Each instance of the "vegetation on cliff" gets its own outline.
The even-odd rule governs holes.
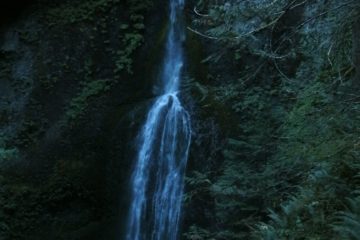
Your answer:
[[[222,156],[217,160],[221,162],[221,167],[204,172],[199,168],[189,176],[187,198],[192,199],[188,203],[191,208],[193,202],[213,202],[196,208],[199,214],[207,216],[207,220],[202,220],[190,227],[184,237],[189,239],[359,239],[360,217],[358,209],[359,199],[359,136],[359,103],[356,55],[354,51],[359,42],[356,36],[360,6],[357,1],[285,1],[199,1],[193,11],[193,23],[188,29],[206,44],[212,46],[211,50],[206,52],[204,63],[208,65],[209,73],[207,77],[195,79],[208,93],[203,105],[211,105],[221,130],[227,140]],[[202,94],[194,87],[194,95]],[[219,105],[215,108],[214,101]]]
[[[134,62],[150,31],[145,29],[147,15],[153,6],[151,1],[130,0],[126,1],[112,0],[49,1],[45,0],[25,1],[18,0],[3,6],[0,10],[3,16],[0,27],[0,174],[0,240],[31,239],[111,239],[118,235],[118,214],[124,214],[121,209],[124,196],[118,193],[123,190],[118,183],[126,180],[128,170],[124,170],[130,162],[118,157],[125,151],[118,150],[108,151],[107,146],[113,134],[123,135],[115,141],[127,148],[125,136],[129,130],[120,129],[114,130],[121,121],[127,121],[131,100],[142,102],[142,98],[136,96],[136,91],[142,91],[136,80],[142,76],[134,76],[133,71],[137,66]],[[113,182],[113,187],[107,188],[109,180]],[[5,11],[16,11],[10,14]],[[121,96],[113,93],[120,92]],[[119,177],[112,178],[112,174]]]

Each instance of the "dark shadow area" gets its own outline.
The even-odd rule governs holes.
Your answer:
[[[0,2],[0,27],[9,23],[10,23],[16,19],[27,9],[32,5],[36,3],[36,1],[32,0],[14,0],[10,1],[4,1]]]

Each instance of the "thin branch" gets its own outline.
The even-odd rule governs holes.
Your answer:
[[[209,15],[207,14],[203,14],[198,11],[195,5],[193,10],[195,14],[201,17],[209,17]]]
[[[195,30],[188,26],[187,29],[194,33],[203,37],[206,38],[214,40],[219,40],[220,38],[207,35],[204,34],[196,30]]]
[[[334,43],[333,45],[332,43],[327,53],[327,56],[330,66],[333,67],[333,64],[331,60],[331,54]]]

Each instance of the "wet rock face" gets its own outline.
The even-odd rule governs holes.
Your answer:
[[[162,44],[161,32],[164,19],[161,14],[153,14],[153,11],[166,11],[164,2],[106,0],[102,1],[74,1],[13,1],[7,5],[2,1],[0,12],[10,12],[0,17],[0,182],[2,187],[0,191],[0,239],[114,239],[120,235],[122,221],[126,213],[127,186],[132,162],[135,138],[152,97],[149,86],[154,82],[152,66],[159,64],[151,46]]]

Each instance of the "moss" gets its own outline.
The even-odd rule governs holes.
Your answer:
[[[66,122],[69,121],[73,121],[75,120],[84,114],[88,106],[90,99],[99,95],[109,90],[110,88],[110,84],[109,80],[95,80],[90,82],[89,82],[84,85],[81,91],[76,97],[72,99],[67,110],[65,114],[66,118]]]
[[[43,134],[44,130],[43,128],[45,124],[45,119],[37,119],[35,120],[27,120],[22,123],[18,130],[18,133],[15,140],[15,144],[18,146],[25,147],[29,147],[37,142],[38,138]]]
[[[49,26],[59,25],[66,25],[73,24],[86,21],[97,21],[102,18],[107,18],[102,14],[108,13],[114,7],[124,4],[124,2],[117,0],[94,0],[86,1],[82,0],[77,2],[77,5],[70,1],[65,1],[59,5],[55,5],[49,8],[46,13],[45,17],[47,21]],[[138,22],[144,18],[139,12],[141,12],[147,9],[152,6],[152,2],[147,0],[148,1],[141,1],[132,0],[128,1],[129,7],[128,11],[132,14],[130,19],[135,22]]]
[[[12,71],[12,67],[11,62],[15,61],[14,60],[14,56],[13,55],[6,52],[3,52],[1,49],[0,52],[0,78],[5,79],[10,79],[10,76]]]
[[[143,40],[143,36],[141,34],[135,32],[135,33],[126,33],[123,39],[124,49],[116,52],[116,59],[114,73],[118,75],[121,71],[125,70],[129,73],[133,73],[131,67],[133,63],[133,61],[132,56],[134,52],[141,44]]]
[[[0,148],[0,163],[3,164],[8,161],[13,161],[18,158],[19,154],[19,153],[18,149],[14,148]]]
[[[49,25],[51,26],[60,24],[64,25],[77,23],[83,21],[92,21],[97,19],[97,13],[103,13],[107,11],[116,4],[120,4],[120,0],[92,0],[90,1],[79,1],[77,5],[70,2],[66,2],[58,6],[49,8],[46,14],[46,18]]]
[[[34,29],[27,29],[19,31],[19,35],[20,39],[21,40],[27,43],[34,43],[38,42],[40,38],[39,31]]]
[[[0,239],[68,239],[77,238],[81,231],[92,232],[84,229],[89,223],[100,222],[116,213],[118,194],[120,188],[116,191],[107,191],[107,181],[117,184],[118,176],[112,177],[118,169],[104,170],[113,163],[111,157],[107,158],[107,142],[119,125],[118,120],[133,110],[144,96],[139,93],[129,91],[142,84],[134,83],[139,71],[134,71],[134,60],[139,48],[143,43],[143,33],[145,29],[144,7],[149,1],[101,1],[92,0],[68,1],[38,1],[43,3],[30,10],[37,12],[42,18],[27,16],[19,20],[19,24],[29,20],[34,21],[40,32],[25,31],[20,32],[19,52],[0,52],[0,78],[11,80],[13,67],[23,55],[23,50],[31,52],[33,84],[25,94],[18,92],[8,98],[17,102],[6,107],[6,115],[1,111],[1,126],[9,139],[0,144],[0,160],[1,164],[0,179]],[[15,171],[5,169],[3,161],[12,163]],[[152,52],[151,57],[159,54],[151,48],[144,49],[143,53]],[[104,123],[102,119],[112,119],[111,127]],[[137,73],[136,77],[128,77],[131,71]],[[77,124],[83,121],[89,122],[86,126]],[[96,131],[95,139],[87,137]],[[111,230],[100,229],[100,235]],[[114,86],[119,91],[108,93]],[[128,91],[121,96],[117,94],[125,89]],[[125,138],[120,138],[120,142],[126,142]],[[126,166],[126,161],[118,165]],[[102,126],[109,131],[104,133]],[[13,117],[22,115],[18,120]],[[17,101],[20,95],[25,97]],[[126,172],[125,166],[120,172]],[[125,80],[119,84],[120,78]],[[118,69],[115,75],[113,69]],[[46,125],[45,118],[49,119]],[[103,202],[98,205],[97,201]]]

